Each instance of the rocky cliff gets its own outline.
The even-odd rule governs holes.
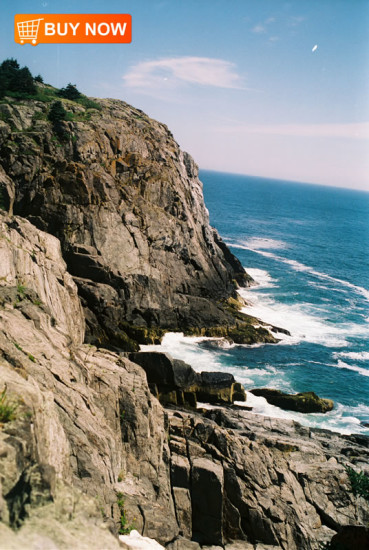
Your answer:
[[[126,533],[133,527],[172,550],[196,550],[209,545],[219,545],[228,550],[318,550],[344,525],[368,524],[369,502],[353,494],[345,466],[361,471],[368,467],[369,439],[304,428],[293,422],[263,418],[238,408],[191,411],[179,408],[164,408],[150,392],[145,371],[125,353],[91,345],[91,341],[135,348],[137,341],[159,338],[161,329],[175,328],[228,335],[242,332],[245,338],[275,339],[265,328],[252,327],[253,320],[239,316],[234,299],[235,279],[244,284],[248,276],[209,225],[193,161],[179,150],[166,128],[123,103],[109,100],[101,101],[101,110],[88,111],[74,103],[65,102],[72,116],[55,129],[46,118],[47,104],[31,101],[0,103],[3,121],[0,125],[1,155],[1,204],[10,214],[0,210],[0,546],[9,549],[118,549],[117,532]]]
[[[0,392],[6,395],[0,405],[0,545],[5,548],[92,549],[118,548],[116,531],[127,532],[133,526],[145,535],[154,538],[172,550],[199,550],[200,545],[222,545],[228,550],[251,549],[316,550],[344,525],[366,524],[369,519],[368,501],[353,495],[345,467],[349,464],[358,471],[367,468],[369,456],[369,439],[362,436],[343,436],[301,427],[293,422],[265,419],[243,410],[217,409],[203,413],[163,408],[150,393],[144,371],[121,354],[84,344],[84,316],[75,285],[62,258],[59,240],[40,231],[24,219],[0,214]],[[10,419],[3,416],[5,405],[14,408]]]
[[[39,228],[60,238],[63,256],[78,287],[85,312],[88,342],[100,345],[114,345],[122,349],[138,349],[137,343],[158,341],[165,330],[180,330],[192,333],[209,333],[230,335],[237,341],[276,341],[275,337],[258,323],[238,312],[235,290],[238,284],[246,285],[252,280],[210,225],[196,166],[189,155],[181,151],[167,127],[151,119],[140,111],[119,100],[98,100],[94,108],[87,109],[74,101],[63,99],[68,121],[49,122],[50,102],[8,99],[0,105],[0,182],[2,202],[10,211],[27,218]]]

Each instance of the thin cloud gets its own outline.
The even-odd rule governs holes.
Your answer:
[[[298,26],[306,20],[306,17],[304,16],[291,16],[289,19],[288,24],[289,26],[294,27]]]
[[[185,83],[189,84],[234,89],[243,89],[242,80],[235,70],[235,66],[233,63],[220,59],[200,57],[178,57],[176,58],[167,58],[139,63],[131,68],[123,77],[126,86],[132,88],[147,90],[154,89],[158,90],[163,88],[170,89],[177,88]]]
[[[266,31],[266,30],[265,26],[258,24],[259,25],[255,25],[251,30],[251,32],[258,34],[265,33]]]
[[[269,17],[262,23],[256,24],[250,31],[256,34],[264,34],[268,32],[270,32],[269,31],[268,27],[277,21],[275,17]]]
[[[218,128],[219,131],[226,133],[253,134],[273,135],[284,136],[304,137],[319,138],[323,137],[369,140],[369,122],[362,123],[332,124],[302,124],[268,125],[234,125]]]

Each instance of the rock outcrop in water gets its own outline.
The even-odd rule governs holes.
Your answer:
[[[249,391],[257,396],[264,397],[267,401],[269,403],[285,410],[289,410],[304,413],[325,413],[331,411],[334,405],[333,400],[321,398],[313,392],[306,392],[295,394],[288,394],[276,389],[264,388],[252,389]]]
[[[117,531],[126,532],[133,527],[172,550],[198,550],[200,546],[221,545],[227,550],[251,549],[316,550],[344,525],[366,524],[369,520],[369,502],[352,494],[345,466],[350,465],[358,471],[368,468],[369,439],[362,436],[344,436],[302,427],[296,423],[259,417],[241,409],[216,409],[203,413],[174,407],[165,409],[150,392],[145,371],[117,348],[137,348],[137,342],[159,339],[162,330],[182,328],[189,332],[274,342],[275,337],[255,320],[241,315],[234,300],[235,280],[246,285],[248,277],[215,232],[210,228],[194,163],[177,146],[167,129],[124,103],[104,99],[101,110],[87,111],[77,104],[65,102],[74,119],[61,125],[56,135],[46,117],[46,104],[33,101],[1,103],[0,140],[0,206],[30,219],[37,227],[22,217],[0,213],[0,501],[0,545],[7,548],[96,549],[118,549]],[[105,343],[117,349],[96,348],[91,342]]]

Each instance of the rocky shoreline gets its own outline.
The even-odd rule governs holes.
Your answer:
[[[286,550],[318,549],[345,525],[366,525],[369,519],[368,501],[352,494],[346,466],[359,471],[368,469],[369,438],[362,436],[344,436],[326,431],[303,427],[292,421],[260,417],[240,408],[203,411],[183,409],[184,403],[163,407],[151,393],[144,369],[122,354],[83,343],[85,321],[76,286],[66,270],[58,239],[40,231],[23,219],[2,214],[0,248],[1,307],[0,312],[0,388],[6,388],[8,400],[17,406],[14,420],[3,424],[0,433],[1,522],[0,539],[10,548],[47,546],[51,548],[118,548],[117,532],[133,528],[168,547],[178,550],[212,545],[239,548],[280,548]],[[181,380],[167,369],[167,378],[177,385],[176,395],[182,383],[200,392],[207,384],[187,366],[179,361]],[[218,391],[228,393],[226,400],[239,389],[235,383],[220,376]],[[130,357],[144,364],[151,354],[139,353]]]
[[[63,139],[56,134],[47,118],[47,103],[12,100],[0,104],[1,202],[8,212],[0,210],[0,545],[6,549],[119,549],[119,537],[134,529],[171,550],[196,550],[213,547],[235,550],[319,550],[345,527],[366,526],[369,520],[369,502],[360,494],[353,494],[349,471],[368,471],[369,437],[356,435],[346,436],[302,426],[295,422],[258,416],[231,403],[244,399],[245,389],[230,376],[222,373],[196,373],[189,365],[166,356],[138,352],[139,342],[158,342],[166,330],[231,339],[235,342],[277,342],[279,330],[241,313],[236,291],[237,284],[250,284],[250,279],[209,224],[195,164],[176,144],[167,128],[126,104],[113,100],[100,100],[100,109],[87,110],[74,102],[63,101],[73,120],[62,123]],[[224,405],[210,410],[196,409],[197,400]]]

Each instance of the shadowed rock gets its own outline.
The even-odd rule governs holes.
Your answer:
[[[235,401],[246,401],[246,395],[243,386],[235,381],[233,375],[227,373],[213,372],[206,372],[196,373],[194,369],[183,361],[172,358],[169,354],[157,352],[130,353],[129,358],[143,368],[147,375],[147,379],[153,392],[162,403],[168,404],[183,405],[187,404],[191,407],[196,407],[197,400],[209,403],[231,404]]]

